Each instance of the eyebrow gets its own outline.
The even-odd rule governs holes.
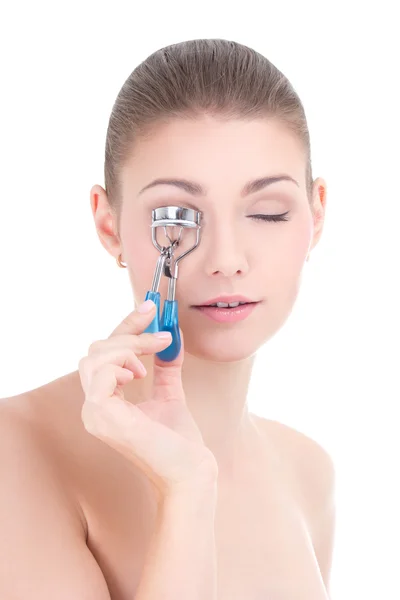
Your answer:
[[[141,190],[138,195],[140,195],[145,191],[158,185],[169,185],[174,186],[194,196],[206,196],[206,191],[200,184],[184,179],[179,179],[159,178],[152,181]],[[283,181],[287,181],[292,182],[299,187],[299,183],[289,175],[283,174],[284,175],[268,176],[247,182],[241,191],[241,196],[243,197],[261,190],[272,184]]]

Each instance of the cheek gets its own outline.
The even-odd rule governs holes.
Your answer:
[[[301,269],[307,255],[311,237],[311,233],[308,227],[294,227],[286,241],[285,248],[282,254],[285,259],[288,266],[292,265],[293,270]]]
[[[129,273],[133,289],[138,300],[144,299],[145,294],[151,287],[159,253],[153,245],[151,237],[151,229],[142,223],[127,227],[121,228],[121,237],[123,241],[124,254],[129,264]]]
[[[280,231],[276,231],[276,236],[270,238],[265,251],[265,260],[263,260],[263,268],[265,273],[268,278],[272,278],[277,285],[285,286],[298,281],[303,269],[312,237],[312,222],[306,217],[306,218],[294,220],[286,225],[283,225]]]
[[[299,220],[298,226],[293,228],[291,239],[291,249],[295,260],[300,268],[302,268],[306,259],[313,236],[313,221],[311,215],[307,212],[302,219]]]

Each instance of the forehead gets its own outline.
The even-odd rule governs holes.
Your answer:
[[[143,188],[151,179],[159,177],[184,177],[197,180],[209,188],[236,183],[240,185],[252,177],[262,176],[284,172],[295,178],[302,186],[305,182],[305,154],[300,139],[283,124],[275,120],[259,119],[250,121],[235,119],[223,121],[213,117],[204,117],[194,120],[178,119],[155,126],[148,137],[136,141],[122,171],[122,182],[124,191]]]

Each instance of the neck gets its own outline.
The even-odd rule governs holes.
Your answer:
[[[185,357],[182,368],[182,379],[187,406],[195,421],[202,435],[205,444],[213,453],[221,469],[231,470],[236,453],[240,457],[253,437],[256,430],[254,421],[248,411],[247,398],[249,384],[254,361],[254,356],[241,361],[223,363],[211,362],[194,356],[185,351]],[[153,360],[151,356],[144,355],[140,357],[149,374],[144,379],[131,382],[124,390],[126,400],[136,404],[150,399],[152,383]]]

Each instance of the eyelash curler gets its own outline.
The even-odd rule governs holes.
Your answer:
[[[173,206],[152,209],[152,238],[153,244],[160,253],[156,266],[151,290],[147,292],[145,300],[151,299],[156,305],[156,315],[150,325],[146,328],[145,333],[154,333],[158,331],[169,331],[172,336],[172,342],[167,348],[156,354],[160,359],[168,362],[174,360],[179,354],[181,347],[181,341],[178,318],[178,303],[175,299],[176,285],[178,277],[178,263],[198,246],[200,240],[201,218],[201,212],[189,208]],[[191,228],[196,229],[196,242],[191,248],[176,258],[174,256],[174,252],[181,242],[183,228]],[[162,274],[169,279],[167,298],[164,302],[163,312],[160,319],[160,292],[158,291]],[[157,240],[157,232],[159,227],[163,227],[166,236],[171,244],[167,247],[160,246]],[[181,227],[177,239],[171,240],[166,227]]]

